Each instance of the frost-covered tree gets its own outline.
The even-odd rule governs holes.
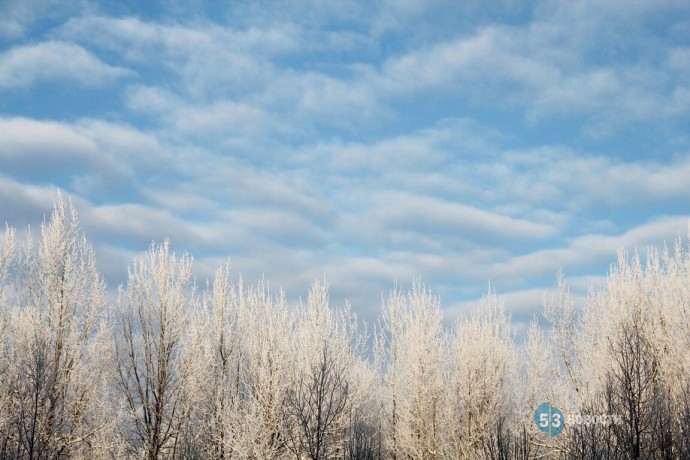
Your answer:
[[[179,258],[170,251],[169,244],[166,240],[163,244],[153,245],[143,257],[137,259],[129,269],[127,283],[120,291],[118,302],[119,315],[115,343],[117,358],[117,387],[125,402],[126,411],[121,432],[132,455],[153,459],[175,457],[183,432],[184,424],[191,409],[191,399],[186,392],[191,366],[193,350],[182,350],[191,310],[195,301],[191,277],[192,259],[186,254]]]
[[[660,253],[655,249],[649,250],[645,264],[637,253],[631,259],[621,252],[602,289],[592,293],[583,313],[582,330],[586,338],[582,344],[581,359],[596,377],[596,392],[589,394],[586,403],[599,408],[601,412],[619,415],[621,422],[603,432],[592,433],[606,452],[630,458],[680,458],[682,452],[688,452],[688,435],[683,430],[687,416],[687,383],[690,379],[690,350],[687,332],[690,328],[688,281],[690,277],[690,258],[686,249],[677,241],[672,256],[668,248]]]
[[[242,357],[238,371],[239,379],[239,402],[231,419],[234,431],[232,444],[233,450],[239,458],[266,459],[284,458],[287,454],[287,435],[285,425],[285,418],[287,403],[287,392],[293,382],[291,374],[294,364],[294,357],[292,344],[294,317],[288,308],[286,299],[282,292],[277,296],[272,296],[268,285],[262,282],[245,290],[241,284],[237,287],[237,300],[240,313]]]
[[[483,458],[493,450],[506,447],[499,446],[500,436],[508,438],[518,430],[507,430],[508,426],[519,427],[518,420],[513,417],[516,393],[513,384],[517,379],[517,356],[512,338],[513,334],[501,300],[491,291],[482,300],[477,311],[469,318],[457,322],[450,337],[450,352],[447,375],[447,398],[444,405],[444,423],[448,437],[444,443],[444,455],[450,458]]]
[[[310,368],[300,374],[294,387],[288,390],[287,409],[286,414],[290,449],[299,457],[304,454],[312,460],[329,459],[333,453],[344,450],[342,443],[346,425],[340,423],[347,409],[350,386],[347,363],[337,361],[328,342],[324,341],[320,358]]]
[[[558,275],[555,294],[544,303],[544,322],[532,322],[523,347],[516,346],[510,321],[501,301],[491,290],[475,311],[445,329],[439,298],[418,281],[409,292],[393,289],[384,305],[371,356],[366,350],[367,335],[348,305],[332,308],[325,281],[312,284],[307,302],[290,307],[283,292],[273,296],[266,281],[247,287],[240,277],[234,282],[227,266],[221,266],[200,297],[196,295],[190,255],[176,256],[166,242],[153,246],[129,267],[127,283],[120,288],[116,307],[106,302],[106,287],[72,205],[58,194],[52,214],[37,237],[29,232],[24,244],[16,244],[16,232],[8,226],[0,239],[0,458],[25,459],[71,458],[424,459],[461,458],[690,458],[690,252],[679,240],[672,248],[650,249],[645,259],[621,252],[601,287],[591,290],[583,307],[577,308],[563,276]],[[557,438],[537,430],[533,420],[535,407],[546,400],[567,414],[616,415],[612,424],[568,424]]]
[[[290,451],[299,457],[303,455],[314,460],[331,458],[335,455],[342,456],[346,449],[345,444],[351,416],[365,399],[363,381],[357,381],[357,364],[361,357],[364,337],[359,334],[356,319],[347,305],[341,309],[334,309],[329,306],[328,286],[324,281],[312,284],[306,308],[299,310],[294,339],[295,365],[294,383],[288,392],[286,420],[288,429]]]
[[[533,443],[543,452],[555,451],[576,458],[678,458],[688,451],[687,421],[688,417],[687,384],[690,379],[690,345],[687,332],[690,328],[688,280],[690,276],[690,261],[687,250],[678,241],[673,252],[650,249],[645,264],[638,254],[628,257],[624,252],[620,253],[603,286],[591,291],[581,313],[576,313],[564,282],[560,277],[558,295],[546,305],[545,316],[551,323],[551,331],[546,335],[535,328],[530,330],[526,364],[529,368],[528,399],[532,402],[547,400],[570,413],[616,415],[619,423],[600,425],[577,425],[569,427],[557,438],[534,436]]]
[[[15,241],[16,231],[11,227],[7,226],[0,243],[0,382],[9,382],[11,369],[10,364],[11,349],[8,334],[9,330],[11,309],[8,288],[10,289],[12,265],[15,254]],[[0,388],[0,458],[5,458],[13,448],[15,443],[13,439],[14,430],[12,426],[12,414],[10,410],[11,394],[7,391],[7,387],[3,384]]]
[[[378,353],[385,355],[377,360],[384,365],[384,382],[385,414],[388,436],[388,458],[408,458],[433,459],[442,457],[444,422],[441,417],[445,383],[443,378],[447,346],[447,339],[442,326],[439,298],[417,281],[407,295],[399,290],[392,291],[384,308],[383,319],[378,341]]]
[[[243,344],[248,332],[243,329],[244,311],[244,303],[239,300],[243,289],[241,282],[237,290],[231,283],[228,265],[222,265],[216,272],[213,280],[204,292],[199,307],[192,311],[189,318],[189,333],[183,345],[189,354],[193,356],[187,387],[188,396],[194,401],[186,431],[191,435],[196,432],[196,439],[187,444],[195,449],[186,452],[187,457],[198,455],[205,458],[231,458],[233,451],[233,444],[236,434],[235,424],[242,391],[245,350]]]
[[[108,423],[103,402],[104,380],[110,377],[106,365],[110,355],[107,340],[105,285],[97,267],[93,249],[82,234],[75,209],[58,194],[50,220],[41,227],[40,240],[36,249],[30,233],[12,269],[9,264],[14,231],[6,231],[4,253],[0,262],[0,299],[3,318],[0,322],[2,355],[0,369],[3,376],[0,416],[0,435],[3,439],[0,449],[8,456],[23,458],[55,458],[63,456],[98,456],[98,448],[108,449],[100,435]]]

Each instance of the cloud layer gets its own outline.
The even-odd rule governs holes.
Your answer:
[[[539,311],[543,291],[552,288],[558,269],[571,276],[578,296],[605,273],[617,249],[658,245],[685,234],[689,214],[690,140],[686,130],[690,120],[690,11],[685,2],[592,2],[544,2],[518,8],[510,2],[449,4],[444,2],[345,3],[334,9],[321,2],[218,6],[171,4],[154,14],[134,4],[113,9],[94,3],[76,2],[64,8],[49,1],[32,10],[15,1],[4,4],[0,54],[0,218],[18,226],[41,223],[58,187],[72,196],[112,287],[124,279],[127,263],[153,240],[171,238],[174,248],[193,252],[200,280],[211,275],[217,263],[227,260],[250,281],[264,276],[294,297],[304,295],[311,280],[327,276],[337,302],[350,298],[356,311],[371,319],[378,311],[382,291],[420,276],[447,299],[449,319],[463,312],[490,284],[506,297],[506,306],[520,323]]]

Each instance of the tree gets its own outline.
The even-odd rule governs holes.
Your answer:
[[[117,387],[124,399],[127,411],[126,424],[122,428],[122,433],[132,455],[144,457],[152,460],[167,456],[174,458],[187,416],[191,408],[185,385],[189,375],[191,357],[181,349],[191,308],[195,300],[191,277],[192,260],[186,253],[178,259],[169,249],[169,241],[156,245],[152,245],[147,254],[135,261],[128,271],[127,285],[121,289],[118,299],[119,315],[117,335],[115,340],[117,360]]]
[[[235,430],[233,444],[233,450],[239,458],[262,459],[284,458],[287,452],[287,435],[285,421],[288,390],[294,382],[292,375],[295,362],[293,345],[294,315],[289,312],[284,292],[273,298],[267,284],[260,282],[256,286],[246,289],[240,284],[237,289],[237,300],[240,313],[242,337],[242,358],[238,372],[240,399],[231,421]]]
[[[358,332],[356,319],[347,304],[342,309],[334,309],[329,306],[328,285],[324,282],[315,282],[310,289],[307,305],[298,311],[294,339],[295,372],[291,388],[287,394],[287,406],[286,421],[289,439],[288,447],[297,456],[305,455],[312,459],[326,459],[335,454],[342,456],[345,450],[346,436],[349,426],[349,417],[363,401],[364,396],[362,382],[357,382],[355,377],[364,339]]]
[[[345,449],[345,458],[349,460],[373,460],[380,457],[377,453],[381,454],[376,441],[380,437],[376,428],[369,419],[372,418],[366,416],[360,408],[352,414],[349,430],[347,435]]]
[[[384,365],[386,395],[385,410],[388,429],[388,458],[407,458],[432,459],[441,457],[443,424],[441,416],[444,388],[444,368],[447,350],[446,339],[442,326],[439,299],[420,282],[415,282],[411,291],[406,295],[399,290],[392,291],[384,310],[382,326],[379,331],[378,352],[385,355],[377,360]]]
[[[341,308],[330,307],[327,282],[313,283],[306,303],[290,308],[283,292],[273,296],[266,281],[247,288],[241,278],[233,283],[227,266],[221,266],[200,297],[196,296],[190,255],[174,256],[167,241],[153,246],[130,266],[126,285],[120,287],[116,309],[108,304],[94,252],[81,231],[75,209],[58,194],[49,221],[43,224],[36,243],[30,231],[23,245],[15,245],[16,232],[8,226],[0,240],[0,459],[135,458],[359,459],[523,458],[552,456],[562,458],[687,458],[690,454],[690,252],[679,242],[661,251],[650,249],[645,260],[621,252],[601,287],[591,290],[582,309],[577,308],[562,275],[558,276],[556,294],[544,304],[548,329],[534,321],[528,330],[526,343],[519,355],[509,318],[493,290],[483,298],[478,310],[456,322],[450,331],[443,327],[440,299],[418,281],[409,292],[393,289],[386,302],[374,339],[373,360],[365,353],[367,337],[347,303]],[[606,423],[568,423],[557,438],[539,431],[532,420],[536,405],[548,401],[568,415],[605,416]]]
[[[4,451],[18,457],[35,458],[54,458],[62,456],[97,456],[97,450],[91,444],[108,422],[102,406],[103,384],[108,368],[102,364],[108,361],[105,285],[97,267],[93,249],[80,231],[76,210],[58,194],[49,223],[42,224],[40,243],[36,252],[30,233],[18,258],[13,277],[8,264],[10,258],[6,252],[0,264],[1,292],[3,321],[0,326],[4,331],[3,353],[5,386],[3,399],[5,420],[1,421]],[[11,248],[14,232],[8,229],[5,248]],[[5,283],[12,278],[14,295],[10,296]]]
[[[495,443],[497,448],[501,439],[510,437],[513,433],[504,431],[508,424],[518,425],[513,417],[515,393],[510,383],[517,379],[516,366],[517,357],[512,339],[511,327],[501,300],[490,290],[488,295],[483,298],[478,310],[469,318],[457,322],[451,336],[450,356],[447,378],[447,400],[445,405],[444,423],[449,431],[444,451],[445,456],[452,458],[480,458],[486,455],[487,448]]]
[[[687,280],[690,273],[690,259],[686,250],[677,241],[673,256],[667,248],[662,253],[650,248],[645,264],[637,253],[630,258],[621,250],[616,265],[612,267],[603,287],[591,291],[577,325],[562,314],[555,314],[552,308],[549,316],[556,319],[552,342],[546,345],[551,350],[560,350],[550,362],[563,366],[568,377],[561,379],[559,395],[563,405],[573,411],[586,414],[609,414],[617,423],[598,425],[576,425],[567,430],[559,443],[559,450],[574,458],[586,457],[615,458],[680,458],[687,449],[687,383],[690,378],[690,351],[687,331],[690,327],[688,312],[690,297],[687,287]],[[573,339],[564,347],[565,328]],[[572,323],[568,328],[561,327],[567,323]]]
[[[615,427],[616,437],[624,451],[628,453],[629,458],[638,459],[646,452],[652,453],[658,447],[653,445],[655,427],[653,414],[662,408],[656,393],[661,389],[656,385],[657,381],[656,368],[649,345],[644,338],[642,331],[643,324],[639,311],[633,313],[629,323],[623,324],[617,335],[611,338],[611,344],[613,363],[609,374],[610,386],[608,405],[610,409],[621,415],[623,423]]]
[[[199,450],[203,453],[203,457],[220,459],[232,457],[237,434],[236,423],[241,402],[246,351],[243,342],[249,331],[243,330],[246,306],[243,300],[244,290],[241,280],[237,288],[231,283],[228,265],[223,265],[217,269],[213,281],[203,293],[201,307],[194,310],[193,315],[190,319],[190,335],[184,346],[189,350],[194,350],[194,359],[189,381],[189,394],[195,395],[195,401],[192,422],[199,434]]]
[[[9,303],[8,285],[11,281],[12,264],[15,257],[15,241],[16,231],[11,227],[7,226],[0,244],[0,382],[10,382],[10,377],[11,351],[8,334],[10,323],[9,318],[11,311]],[[12,437],[14,431],[11,423],[12,417],[10,410],[10,404],[11,396],[4,386],[0,388],[0,458],[7,457],[15,442]]]
[[[288,390],[288,406],[287,417],[291,442],[291,449],[299,458],[303,452],[312,460],[323,460],[331,458],[331,453],[335,450],[339,440],[337,434],[337,422],[345,412],[347,406],[349,393],[349,383],[347,379],[347,363],[338,362],[331,353],[328,342],[324,342],[319,360],[312,365],[308,373],[300,375],[295,388]]]

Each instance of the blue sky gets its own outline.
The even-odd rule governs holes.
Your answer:
[[[350,298],[354,310],[370,320],[378,314],[382,297],[396,282],[406,286],[419,276],[439,293],[449,320],[470,309],[492,283],[520,329],[539,309],[562,269],[580,303],[589,286],[600,282],[620,247],[639,250],[687,235],[690,199],[690,4],[686,1],[398,1],[76,2],[2,0],[0,4],[0,219],[24,230],[43,221],[59,188],[72,198],[107,279],[113,287],[125,279],[127,265],[151,243],[169,237],[175,250],[192,252],[200,284],[225,260],[250,283],[264,276],[296,301],[314,279],[327,277],[335,304]]]

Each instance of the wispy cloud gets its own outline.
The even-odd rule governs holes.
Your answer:
[[[594,116],[597,123],[620,124],[625,120],[651,121],[688,113],[687,96],[687,81],[677,67],[678,57],[686,51],[685,47],[666,49],[648,47],[659,40],[656,30],[646,23],[650,14],[656,15],[660,22],[673,24],[678,13],[688,15],[687,5],[672,2],[655,6],[637,3],[629,8],[615,2],[605,6],[598,2],[579,2],[577,6],[548,7],[548,3],[539,8],[534,21],[523,25],[486,25],[470,34],[420,47],[386,60],[380,68],[371,68],[367,80],[392,97],[413,93],[439,93],[475,104],[497,104],[505,109],[522,111],[531,123],[552,116]],[[589,126],[587,133],[595,133],[593,127]],[[669,65],[659,65],[659,61],[668,61]]]
[[[8,88],[27,87],[39,82],[56,80],[61,81],[76,82],[91,86],[99,86],[107,84],[119,78],[134,74],[125,67],[108,65],[85,49],[72,43],[57,41],[50,41],[31,45],[21,46],[13,48],[0,54],[0,87]]]

